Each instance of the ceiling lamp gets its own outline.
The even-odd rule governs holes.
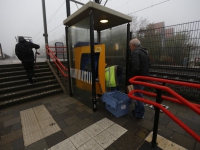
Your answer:
[[[101,23],[107,23],[109,21],[107,20],[103,19],[105,20],[100,20]]]

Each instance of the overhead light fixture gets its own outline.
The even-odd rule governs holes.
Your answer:
[[[101,23],[107,23],[109,21],[107,20],[103,19],[105,20],[100,20]]]

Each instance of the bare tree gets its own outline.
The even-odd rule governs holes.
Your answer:
[[[149,23],[149,21],[145,18],[140,17],[142,18],[138,18],[138,16],[133,15],[132,17],[132,21],[130,27],[130,29],[132,33],[132,37],[136,37],[136,33],[137,31],[146,29],[146,28]]]

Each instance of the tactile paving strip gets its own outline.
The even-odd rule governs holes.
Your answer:
[[[34,107],[26,110],[20,111],[20,115],[21,119],[22,129],[24,142],[24,146],[27,146],[43,138],[48,136],[61,130],[60,128],[55,121],[44,105],[39,105],[41,106]]]
[[[157,146],[162,149],[165,150],[186,150],[185,148],[167,139],[159,135],[157,135],[157,141],[158,145]],[[146,138],[145,140],[150,143],[151,143],[153,134],[153,132],[151,132]]]

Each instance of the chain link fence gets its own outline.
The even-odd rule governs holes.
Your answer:
[[[191,22],[169,26],[164,26],[163,22],[155,24],[151,24],[147,25],[145,29],[141,29],[133,34],[132,36],[137,38],[141,41],[142,45],[148,49],[151,62],[150,73],[151,76],[163,78],[189,82],[200,83],[200,21]],[[175,86],[171,85],[167,85],[175,91],[190,101],[194,101],[200,103],[200,90],[191,88]]]

